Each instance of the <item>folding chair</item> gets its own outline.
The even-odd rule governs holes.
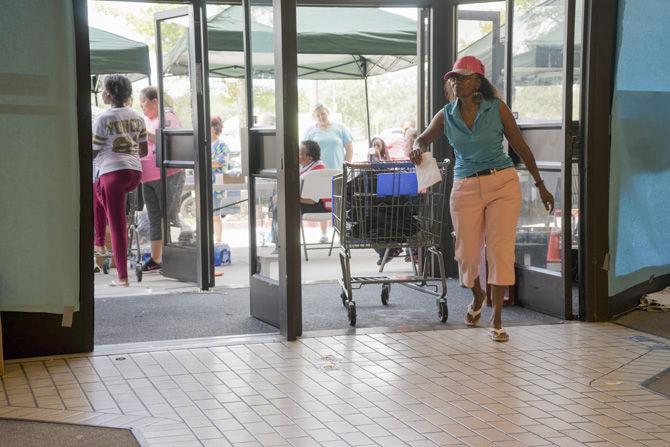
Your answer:
[[[335,169],[318,170],[310,171],[302,175],[300,179],[300,195],[301,199],[310,199],[317,203],[320,199],[330,198],[332,194],[332,177],[342,171]],[[314,213],[301,213],[301,230],[305,260],[308,261],[308,250],[323,249],[327,247],[310,247],[310,245],[322,245],[320,244],[310,244],[306,243],[303,221],[315,222],[330,221],[332,212],[329,211]],[[329,246],[329,257],[332,253],[335,233],[334,231]]]

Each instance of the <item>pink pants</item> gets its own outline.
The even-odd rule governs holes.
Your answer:
[[[514,271],[516,230],[521,204],[520,183],[515,168],[508,168],[489,175],[454,180],[450,204],[452,219],[456,236],[455,257],[458,262],[464,287],[472,288],[477,279],[482,249],[486,243],[486,255],[488,263],[488,284],[506,286],[515,284],[515,275]]]
[[[127,193],[134,190],[140,183],[142,172],[134,170],[125,169],[108,173],[101,176],[94,185],[98,203],[94,198],[94,245],[104,247],[106,222],[109,222],[112,247],[112,254],[117,271],[117,275],[120,280],[127,280],[127,252],[126,199]]]

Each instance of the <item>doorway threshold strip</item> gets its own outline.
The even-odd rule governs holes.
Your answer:
[[[462,323],[453,323],[445,324],[438,322],[419,325],[385,326],[365,327],[350,327],[334,329],[312,330],[305,331],[300,338],[311,338],[337,336],[381,334],[392,333],[423,332],[427,331],[467,329],[466,325]],[[577,324],[577,321],[556,320],[555,322],[551,322],[540,320],[527,320],[525,321],[509,321],[504,323],[506,327],[519,327],[542,326],[564,324]]]
[[[285,339],[279,332],[274,333],[232,335],[213,337],[152,341],[144,342],[103,345],[95,346],[92,356],[104,355],[102,356],[128,353],[172,350],[177,349],[192,349],[221,346],[267,343],[273,343],[285,341]]]
[[[162,351],[185,349],[193,349],[225,346],[259,344],[285,342],[285,337],[278,333],[232,335],[213,337],[168,340],[102,345],[94,346],[94,352],[66,354],[6,360],[5,364],[17,363],[21,363],[29,361],[41,361],[53,359],[66,359],[84,357],[111,356],[115,355]]]
[[[246,334],[196,338],[113,344],[96,346],[90,356],[102,356],[154,351],[161,351],[179,349],[192,349],[209,347],[286,342],[285,337],[278,332],[272,333]],[[451,329],[463,329],[467,327],[463,324],[457,324],[446,326],[440,322],[431,325],[391,327],[347,328],[328,330],[305,331],[300,338],[311,338],[329,336],[363,335],[372,334],[414,332]],[[548,325],[542,321],[507,322],[508,327],[519,326],[525,326]],[[564,324],[569,322],[558,321],[552,324]]]

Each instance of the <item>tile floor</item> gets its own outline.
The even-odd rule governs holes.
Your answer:
[[[670,340],[645,335],[613,324],[568,323],[562,325],[511,327],[509,344],[498,344],[488,341],[485,328],[304,338],[297,342],[266,342],[200,347],[191,344],[174,349],[107,355],[93,355],[8,362],[0,389],[0,416],[133,428],[142,435],[144,445],[267,446],[432,446],[443,445],[496,446],[670,446],[670,400],[640,387],[642,381],[670,366]]]

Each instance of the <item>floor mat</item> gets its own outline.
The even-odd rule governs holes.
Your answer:
[[[614,322],[623,326],[643,332],[667,338],[670,338],[670,312],[653,312],[636,310],[614,320]]]
[[[250,316],[249,288],[236,289],[220,289],[214,292],[202,293],[188,293],[126,297],[108,297],[95,299],[95,345],[136,342],[276,332],[275,328]],[[381,286],[367,286],[353,292],[357,307],[357,328],[387,328],[392,330],[425,329],[447,329],[464,327],[463,317],[472,298],[469,290],[461,288],[456,280],[448,280],[448,296],[449,318],[446,324],[438,323],[435,297],[397,285],[392,285],[388,307],[381,303]],[[347,315],[340,297],[340,286],[336,283],[303,285],[303,332],[349,329]],[[503,310],[503,321],[505,325],[524,324],[552,324],[561,320],[519,307],[511,306]],[[485,308],[479,325],[486,326],[491,313],[491,308]]]
[[[41,447],[45,446],[76,447],[92,446],[101,447],[139,447],[140,445],[130,430],[124,429],[70,424],[8,419],[0,419],[0,444],[4,447]]]
[[[642,387],[643,386],[657,393],[664,395],[670,399],[670,367],[662,372],[655,376],[642,383]]]

